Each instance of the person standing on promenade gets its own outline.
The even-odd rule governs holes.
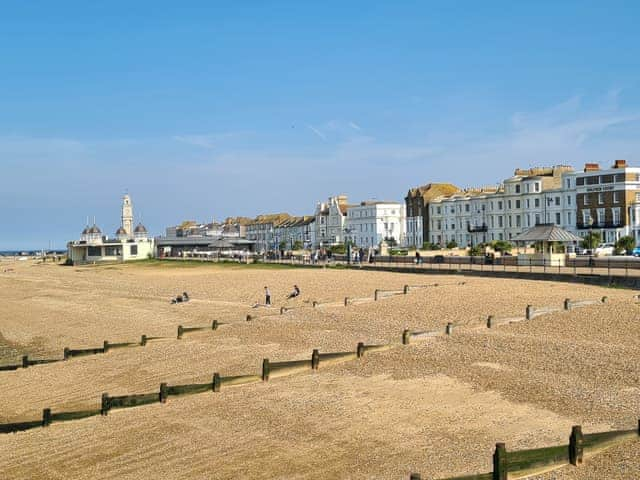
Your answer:
[[[268,286],[266,286],[264,287],[265,293],[265,304],[267,305],[271,305],[271,295]]]

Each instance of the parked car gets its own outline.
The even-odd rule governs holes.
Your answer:
[[[596,256],[602,256],[613,255],[615,247],[616,246],[612,243],[601,243],[596,248],[594,252]]]
[[[640,246],[638,246],[634,248],[631,253],[633,256],[638,257],[640,256]]]

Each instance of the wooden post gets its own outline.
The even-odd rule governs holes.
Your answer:
[[[312,307],[315,308],[318,306],[318,302],[314,300],[312,303]]]
[[[109,342],[105,340],[103,343],[103,353],[107,353],[107,352],[109,348]]]
[[[409,285],[404,285],[403,290],[403,292],[405,295],[409,293],[410,288]]]
[[[212,384],[212,388],[213,392],[218,392],[220,391],[221,383],[221,379],[219,373],[214,373],[213,378]]]
[[[564,310],[568,311],[571,310],[571,300],[569,298],[565,298],[564,303]]]
[[[179,325],[177,329],[177,339],[182,339],[182,338],[184,331],[183,326],[181,325]]]
[[[532,305],[527,305],[525,312],[525,316],[526,320],[531,320],[533,315],[534,309]]]
[[[581,426],[573,426],[570,437],[569,450],[569,455],[570,463],[575,466],[580,465],[583,461],[583,436]]]
[[[453,323],[449,322],[450,323],[447,323],[445,331],[447,335],[452,335],[453,331]]]
[[[319,355],[319,351],[318,349],[314,349],[312,353],[312,354],[311,362],[312,370],[318,370],[319,366],[320,359]]]
[[[402,338],[402,344],[404,345],[408,345],[410,342],[411,333],[410,330],[406,329],[403,331]]]
[[[266,382],[267,381],[269,380],[270,368],[269,359],[264,358],[266,359],[263,359],[262,370],[262,380]]]
[[[504,443],[496,443],[495,451],[493,457],[493,475],[492,480],[507,480],[507,466],[508,468],[506,447]]]
[[[344,305],[345,307],[349,305],[349,299],[350,298],[346,297],[344,299]]]
[[[42,427],[48,427],[51,423],[51,409],[46,407],[43,411],[42,423]]]
[[[421,480],[421,475],[418,473],[411,473],[410,476],[410,480]]]
[[[603,296],[601,300],[602,303],[604,304],[608,302],[608,298],[607,296]]]
[[[159,395],[159,399],[160,403],[166,403],[166,402],[168,395],[168,387],[167,383],[161,383],[160,386]]]
[[[147,336],[143,334],[141,337],[140,344],[140,346],[146,346],[147,342]]]
[[[286,308],[283,306],[281,306],[280,311],[280,313],[281,315],[285,313],[286,312]]]
[[[217,320],[213,320],[212,325],[212,330],[217,330],[219,326],[219,324]]]
[[[66,360],[71,357],[69,356],[70,351],[68,347],[65,347],[63,350],[63,359]]]
[[[359,342],[357,345],[356,354],[357,354],[357,358],[362,358],[364,355],[365,351],[363,342]]]
[[[103,393],[101,399],[101,413],[102,417],[107,415],[109,410],[110,410],[110,405],[108,393]]]
[[[253,320],[254,316],[253,318],[250,314],[247,314],[246,317],[246,321],[250,321]]]
[[[374,301],[378,301],[378,290],[377,288],[374,292]]]
[[[493,327],[494,317],[493,315],[489,315],[487,319],[487,328],[491,328]]]
[[[23,357],[22,355],[22,366],[23,368],[27,368],[29,365],[28,355],[24,355]]]

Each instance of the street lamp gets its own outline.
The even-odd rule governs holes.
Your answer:
[[[593,242],[592,227],[594,222],[590,212],[589,215],[588,223],[589,227],[589,266],[593,267]]]

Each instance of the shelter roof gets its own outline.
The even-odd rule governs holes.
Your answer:
[[[568,231],[561,228],[554,224],[539,224],[521,233],[511,240],[514,242],[534,242],[538,241],[553,242],[575,242],[582,241],[582,239]]]

